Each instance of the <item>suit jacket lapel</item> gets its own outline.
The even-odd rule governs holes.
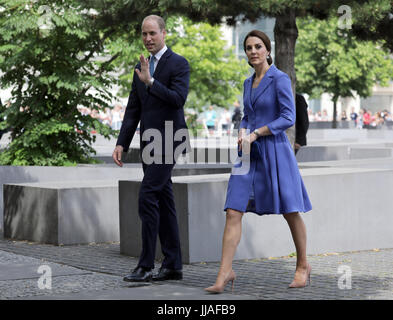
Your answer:
[[[154,78],[157,79],[160,73],[164,67],[165,63],[169,56],[173,53],[172,51],[168,46],[168,48],[162,56],[158,62],[157,66],[154,72]]]
[[[164,67],[167,59],[167,57],[168,59],[173,52],[168,46],[168,48],[165,52],[161,57],[152,76],[156,79],[158,79],[160,73]],[[145,102],[149,95],[148,96],[148,91],[146,85],[139,80],[140,85],[144,87],[142,88],[144,89],[140,90],[142,96],[140,98],[144,105],[145,103]],[[138,69],[141,70],[140,63],[137,66]]]

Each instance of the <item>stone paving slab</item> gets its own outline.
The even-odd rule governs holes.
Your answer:
[[[117,277],[97,273],[47,261],[47,260],[20,255],[4,251],[0,251],[0,299],[12,299],[25,298],[33,296],[42,296],[46,295],[79,292],[83,290],[101,290],[105,288],[116,288],[122,281]],[[40,288],[39,280],[47,271],[38,274],[38,267],[43,265],[49,266],[52,274],[50,288]],[[11,270],[13,263],[15,266],[15,270]]]
[[[198,288],[188,287],[181,285],[168,284],[164,282],[158,283],[132,283],[124,282],[121,276],[116,276],[93,272],[88,272],[76,268],[48,262],[44,260],[27,257],[3,251],[0,251],[0,299],[25,300],[245,300],[256,299],[255,297],[244,295],[237,295],[230,293],[226,293],[219,295],[211,295]],[[37,280],[43,275],[38,273],[36,268],[43,265],[50,267],[52,275],[49,288],[41,288]],[[12,265],[12,261],[15,261],[15,266]]]
[[[80,274],[86,275],[92,273],[81,270],[51,263],[46,263],[22,264],[4,264],[0,262],[0,281],[7,280],[36,279],[41,277],[44,271],[39,272],[39,267],[44,265],[50,267],[52,277],[73,275]]]
[[[213,294],[205,293],[198,288],[194,288],[170,284],[151,284],[138,287],[133,286],[111,290],[91,291],[84,291],[76,293],[57,295],[34,296],[25,298],[23,300],[247,300],[256,299],[256,297],[244,295],[237,295],[229,293],[219,294]]]
[[[293,279],[297,258],[289,256],[285,257],[234,261],[233,268],[238,276],[235,282],[234,295],[251,297],[255,299],[272,300],[280,299],[295,300],[312,300],[316,299],[335,300],[393,299],[393,249],[374,249],[376,250],[339,253],[329,253],[318,255],[309,255],[308,259],[313,268],[311,276],[312,282],[310,286],[298,289],[288,289],[288,285]],[[28,256],[93,272],[93,275],[85,275],[69,276],[81,281],[80,285],[74,284],[76,292],[91,291],[97,288],[101,290],[104,283],[106,289],[117,290],[125,287],[121,278],[137,265],[137,258],[121,255],[119,243],[112,243],[69,246],[56,246],[32,243],[21,241],[11,241],[2,239],[0,243],[0,251],[13,253],[24,256]],[[219,262],[207,263],[202,262],[183,266],[184,277],[182,281],[166,281],[164,285],[182,286],[188,288],[192,288],[202,293],[204,288],[214,283],[219,267]],[[89,282],[89,277],[93,278],[99,275],[103,277],[97,283]],[[226,288],[225,293],[231,294],[230,288]],[[160,262],[156,261],[156,268],[160,266]],[[350,283],[345,279],[349,275]],[[64,292],[56,293],[52,294],[63,294]],[[33,296],[39,294],[29,294]]]

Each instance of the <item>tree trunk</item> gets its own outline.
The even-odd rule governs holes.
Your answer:
[[[338,97],[334,96],[333,99],[333,118],[332,127],[333,129],[337,128],[337,105]]]
[[[294,64],[296,40],[298,36],[298,30],[296,24],[296,17],[294,9],[287,9],[280,15],[276,16],[274,31],[275,45],[275,60],[274,62],[278,69],[288,74],[291,80],[293,94],[295,102],[296,84],[296,77]],[[286,131],[287,134],[292,147],[294,147],[295,137],[295,125]]]

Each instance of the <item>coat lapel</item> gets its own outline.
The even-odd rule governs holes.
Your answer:
[[[253,77],[251,77],[246,80],[244,88],[244,99],[243,104],[244,102],[244,107],[248,107],[248,108],[252,109],[251,92]]]
[[[259,85],[253,101],[251,101],[252,106],[254,106],[255,103],[263,93],[264,93],[271,83],[272,83],[275,71],[275,67],[273,64],[266,73]],[[250,100],[251,98],[251,90],[252,84],[250,87]]]

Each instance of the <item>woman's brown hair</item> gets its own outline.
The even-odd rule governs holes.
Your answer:
[[[273,62],[273,60],[270,54],[271,50],[271,43],[269,38],[264,32],[257,30],[251,30],[246,36],[244,40],[244,50],[246,53],[246,42],[249,37],[256,37],[262,40],[266,48],[269,53],[267,60],[267,61],[270,66]],[[250,66],[254,67],[250,64],[252,63],[248,62]]]

